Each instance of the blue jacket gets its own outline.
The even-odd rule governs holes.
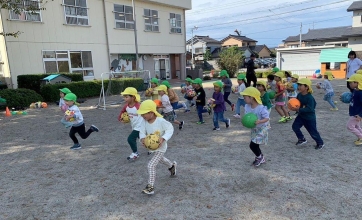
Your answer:
[[[352,96],[352,97],[349,108],[349,114],[350,116],[354,116],[359,115],[361,118],[362,116],[362,90],[354,90]]]

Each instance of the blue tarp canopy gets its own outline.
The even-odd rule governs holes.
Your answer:
[[[43,80],[50,81],[58,77],[59,76],[61,75],[59,74],[53,74],[51,75],[50,75],[44,78]]]
[[[351,48],[335,48],[331,49],[325,49],[321,50],[320,58],[320,62],[322,63],[337,62],[347,62],[348,58],[348,54],[351,50]]]

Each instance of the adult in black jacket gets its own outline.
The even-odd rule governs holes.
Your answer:
[[[250,59],[247,63],[246,65],[247,69],[246,73],[247,85],[250,86],[251,86],[251,82],[253,82],[253,87],[256,87],[257,78],[255,72],[255,63],[254,65],[255,56],[253,53],[250,57]]]

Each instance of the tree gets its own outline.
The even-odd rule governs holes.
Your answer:
[[[203,56],[204,57],[204,61],[208,61],[212,59],[210,49],[206,49],[206,51]]]
[[[276,52],[274,48],[273,50],[271,50],[270,56],[274,58],[276,57]]]
[[[225,69],[228,73],[230,77],[234,77],[237,72],[238,72],[239,68],[241,65],[244,58],[243,53],[243,52],[238,49],[239,48],[235,46],[233,47],[225,48],[221,50],[220,55],[219,53],[220,58],[217,62],[218,64],[221,69]]]
[[[0,0],[0,9],[5,9],[10,10],[19,15],[24,11],[26,11],[32,13],[42,10],[45,10],[44,6],[48,1],[42,2],[44,1],[34,2],[36,1],[24,0]],[[4,32],[0,32],[0,35],[17,37],[23,32],[18,31],[16,32],[10,32],[6,33]],[[50,0],[53,1],[55,0]]]

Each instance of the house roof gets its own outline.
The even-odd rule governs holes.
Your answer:
[[[341,35],[344,37],[349,37],[362,36],[362,27],[349,27],[351,28],[347,28],[345,32]]]
[[[212,43],[221,44],[221,42],[209,37],[210,36],[203,36],[195,35],[193,38],[194,42],[193,42],[194,44],[199,41],[201,41],[207,43]],[[191,43],[191,39],[190,38],[187,42],[187,44],[190,44]]]
[[[332,39],[345,38],[344,33],[351,29],[351,26],[342,26],[340,27],[325,28],[319,29],[315,29],[309,30],[306,34],[302,34],[302,41],[324,40],[328,39]],[[285,42],[290,42],[299,41],[300,37],[299,35],[295,36],[290,36],[283,41]]]
[[[249,51],[255,54],[259,54],[264,47],[268,49],[271,52],[269,48],[264,44],[264,45],[247,46],[239,47],[240,50],[245,51],[248,49],[251,50]]]
[[[225,38],[222,40],[220,41],[223,42],[224,42],[229,39],[232,38],[236,39],[240,41],[256,42],[258,41],[252,39],[245,36],[231,35],[229,35],[229,36]]]
[[[347,9],[347,13],[348,12],[359,10],[362,10],[362,1],[357,1],[353,2]]]

